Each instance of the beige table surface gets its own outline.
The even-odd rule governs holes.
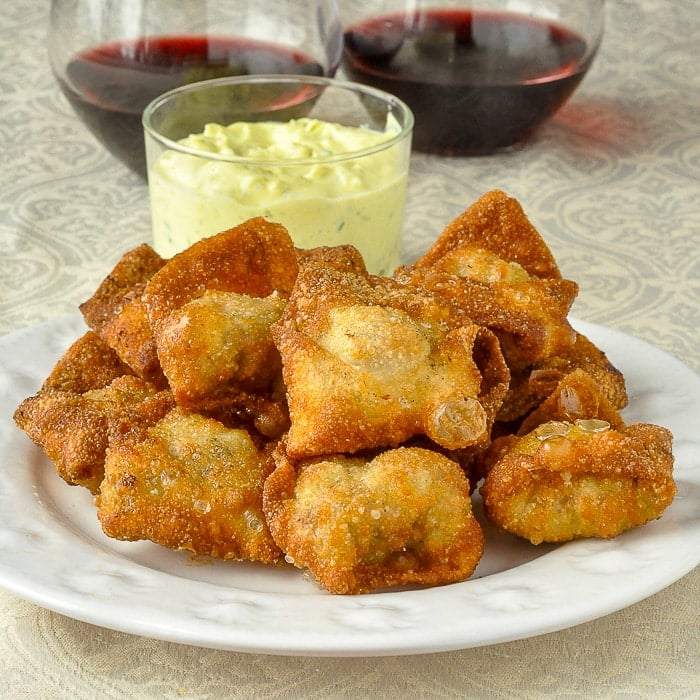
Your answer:
[[[476,159],[447,159],[415,155],[412,165],[404,251],[406,262],[423,252],[439,229],[485,191],[498,186],[517,197],[552,247],[565,276],[579,281],[581,289],[573,314],[648,341],[675,356],[696,372],[700,369],[700,83],[696,54],[700,25],[700,7],[696,0],[610,0],[607,9],[607,31],[598,61],[574,98],[528,146],[514,153]],[[581,698],[700,698],[700,568],[667,588],[623,610],[563,631],[491,646],[423,655],[363,658],[297,658],[218,651],[134,636],[81,623],[0,591],[0,698],[285,698],[404,697]],[[124,250],[150,237],[146,186],[100,148],[72,113],[50,74],[44,46],[49,0],[9,0],[0,13],[0,335],[77,309]]]

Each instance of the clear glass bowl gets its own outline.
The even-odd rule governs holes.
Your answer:
[[[293,76],[251,76],[218,79],[182,87],[159,97],[146,108],[143,120],[146,144],[154,246],[161,255],[170,256],[203,237],[224,230],[255,216],[264,216],[285,226],[298,248],[353,244],[362,254],[371,273],[390,274],[399,263],[413,122],[411,110],[397,98],[367,86],[321,77]]]

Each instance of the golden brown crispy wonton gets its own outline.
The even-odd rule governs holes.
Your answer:
[[[521,436],[530,432],[543,423],[554,421],[566,421],[571,422],[582,419],[599,419],[605,421],[614,429],[620,428],[624,422],[619,412],[610,401],[598,382],[582,368],[576,368],[562,379],[551,394],[533,411],[523,420],[516,433]]]
[[[672,434],[664,428],[648,424],[638,424],[612,429],[606,421],[589,419],[572,422],[552,421],[542,424],[521,438],[506,437],[499,456],[488,471],[480,490],[487,518],[501,528],[538,544],[542,542],[559,542],[586,537],[615,537],[624,531],[660,517],[677,492],[673,478]]]
[[[495,337],[489,330],[470,323],[455,309],[431,293],[401,285],[391,279],[344,271],[325,264],[303,264],[281,320],[272,327],[273,337],[281,353],[291,421],[286,450],[295,458],[337,452],[352,453],[369,448],[398,445],[415,435],[426,435],[443,448],[455,449],[478,445],[489,440],[490,428],[506,390],[509,375]]]
[[[530,275],[520,264],[502,259],[487,249],[469,245],[462,245],[449,251],[429,268],[421,264],[399,269],[396,276],[402,282],[426,288],[459,306],[474,322],[489,328],[498,335],[505,356],[511,368],[520,368],[566,350],[574,340],[574,332],[566,318],[578,289],[576,283],[560,278],[545,279]]]
[[[166,323],[170,314],[207,291],[233,292],[254,297],[265,297],[276,291],[284,295],[290,292],[296,278],[297,260],[293,243],[286,228],[258,216],[235,227],[199,241],[170,259],[147,283],[143,297],[157,341],[161,325]]]
[[[149,321],[141,297],[145,284],[166,262],[148,244],[143,244],[124,254],[90,299],[81,304],[80,309],[88,326],[96,332],[138,376],[163,387],[164,379],[159,365]]]
[[[96,500],[100,522],[107,536],[123,540],[150,540],[166,547],[226,559],[243,559],[271,563],[283,556],[271,537],[262,509],[262,484],[274,466],[268,451],[260,450],[245,430],[227,428],[217,421],[176,408],[154,425],[132,426],[130,430],[111,432],[102,488]]]
[[[242,392],[269,392],[281,379],[281,359],[270,334],[270,326],[279,319],[287,301],[277,291],[266,297],[252,297],[244,294],[207,290],[200,296],[182,305],[160,323],[158,335],[158,350],[161,364],[178,404],[193,410],[212,408]]]
[[[200,241],[170,259],[146,284],[142,298],[152,330],[159,362],[179,405],[221,420],[229,427],[240,427],[241,421],[254,426],[267,437],[279,437],[289,423],[282,383],[279,354],[269,334],[269,325],[279,317],[297,273],[297,254],[286,228],[259,217]]]
[[[606,397],[615,408],[620,409],[628,402],[623,376],[593,343],[572,328],[568,319],[568,313],[578,291],[577,284],[563,278],[547,245],[526,217],[517,201],[497,190],[487,193],[448,226],[426,254],[411,265],[398,269],[395,276],[403,283],[425,288],[443,297],[458,307],[476,323],[486,326],[496,334],[511,374],[509,389],[497,416],[499,424],[517,423],[551,394],[562,379],[579,367],[598,381]]]
[[[566,317],[579,290],[575,282],[563,279],[549,248],[525,215],[517,201],[498,190],[489,192],[447,226],[426,254],[409,266],[399,268],[394,275],[402,282],[424,287],[458,305],[474,322],[489,328],[498,335],[504,355],[511,370],[522,369],[549,356],[564,353],[574,340],[575,334]]]
[[[549,248],[527,217],[518,201],[499,190],[491,190],[481,197],[445,228],[430,249],[414,266],[430,268],[445,255],[459,246],[466,245],[487,250],[506,261],[517,263],[531,276],[553,279],[562,277],[556,262]]]
[[[293,465],[280,448],[275,454],[277,468],[264,484],[264,509],[271,529],[288,562],[307,571],[329,591],[340,594],[365,592],[389,586],[404,584],[438,585],[463,580],[471,575],[482,555],[484,543],[482,531],[472,512],[468,481],[458,465],[438,453],[418,448],[389,449],[372,457],[329,455]]]
[[[113,380],[125,374],[132,374],[131,368],[124,364],[114,350],[102,340],[96,332],[89,330],[74,342],[57,361],[51,372],[42,385],[42,389],[51,389],[81,394],[92,389],[97,389],[105,387]]]
[[[82,394],[54,389],[43,389],[36,395],[24,400],[16,410],[14,416],[15,421],[37,445],[41,446],[55,465],[59,475],[69,484],[84,486],[94,493],[98,492],[104,473],[104,465],[110,425],[117,427],[127,425],[144,410],[142,404],[150,400],[150,410],[165,412],[173,404],[169,392],[159,392],[156,387],[135,376],[125,375],[115,379],[106,387],[88,390]]]

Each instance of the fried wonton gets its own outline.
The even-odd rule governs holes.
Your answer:
[[[103,477],[109,427],[126,425],[144,412],[143,403],[149,401],[150,411],[165,413],[172,405],[172,398],[168,392],[159,392],[156,387],[135,376],[125,375],[115,379],[106,387],[87,391],[82,394],[54,389],[43,389],[36,395],[24,400],[16,410],[14,416],[16,424],[25,431],[34,442],[42,448],[55,465],[58,473],[68,484],[86,486],[93,494],[98,492]]]
[[[486,249],[463,245],[448,252],[429,267],[419,264],[412,268],[406,267],[397,271],[397,278],[406,283],[421,286],[447,299],[461,308],[474,322],[487,327],[497,333],[510,368],[524,367],[555,354],[565,352],[574,340],[574,332],[566,318],[578,288],[575,283],[561,278],[544,279],[530,275],[520,264],[502,259]]]
[[[122,360],[139,376],[164,388],[167,383],[161,368],[156,349],[155,341],[145,306],[140,296],[142,288],[134,290],[129,299],[114,318],[102,328],[102,336],[111,347],[115,348]]]
[[[253,297],[243,294],[207,290],[200,296],[182,305],[161,322],[158,334],[158,349],[161,365],[178,404],[192,410],[213,408],[243,392],[268,393],[281,379],[281,359],[270,332],[270,326],[281,317],[286,301],[277,291],[266,297]]]
[[[433,267],[442,257],[459,246],[466,245],[487,250],[504,260],[519,264],[530,276],[553,279],[560,278],[561,274],[552,252],[525,214],[519,202],[498,189],[486,193],[447,226],[429,250],[414,266],[425,268]]]
[[[426,254],[413,264],[397,270],[396,276],[401,282],[429,289],[457,306],[476,323],[486,326],[496,334],[511,374],[509,391],[498,414],[498,422],[507,423],[520,420],[553,392],[561,379],[576,368],[582,368],[600,383],[612,405],[619,409],[628,402],[623,378],[596,346],[572,328],[567,317],[578,290],[576,283],[563,278],[547,245],[526,217],[517,201],[496,190],[486,194],[447,227]]]
[[[154,425],[111,433],[103,484],[96,500],[100,522],[107,536],[123,540],[150,540],[166,547],[224,559],[252,560],[269,563],[277,561],[283,556],[271,537],[262,509],[263,482],[274,466],[269,453],[259,449],[245,430],[227,428],[217,421],[176,408]]]
[[[508,371],[493,333],[469,322],[450,305],[426,291],[410,288],[387,278],[342,271],[328,264],[303,264],[281,320],[272,327],[273,337],[281,353],[292,427],[286,437],[288,454],[296,458],[336,452],[351,453],[370,448],[398,445],[413,436],[424,434],[446,449],[456,449],[488,442],[490,427],[507,389]]]
[[[659,517],[671,502],[676,492],[673,476],[672,435],[666,428],[648,424],[636,424],[614,429],[604,420],[586,419],[573,422],[553,421],[542,424],[521,438],[506,437],[500,456],[489,470],[480,489],[487,518],[502,529],[538,544],[542,542],[560,542],[589,537],[609,538]]]
[[[563,279],[552,254],[544,240],[528,220],[518,202],[497,189],[486,194],[449,225],[426,253],[411,265],[399,268],[394,275],[402,282],[424,287],[458,305],[474,322],[489,328],[498,335],[504,355],[511,370],[521,369],[550,356],[565,352],[574,340],[574,332],[566,317],[578,292],[578,285],[572,281]]]
[[[102,388],[118,377],[132,373],[129,367],[123,362],[112,348],[104,342],[96,332],[90,330],[85,333],[74,342],[57,361],[51,372],[42,385],[42,389],[51,389],[80,394],[90,390]]]
[[[464,580],[472,574],[483,553],[484,541],[482,531],[472,512],[468,481],[459,466],[442,455],[424,449],[403,447],[385,451],[371,458],[331,455],[293,465],[281,449],[275,453],[277,468],[264,484],[264,508],[271,530],[287,561],[309,572],[323,587],[336,594],[359,593],[402,584],[438,585]]]
[[[349,272],[353,272],[359,274],[367,274],[367,269],[363,258],[359,251],[353,245],[341,245],[337,246],[324,246],[308,249],[297,249],[297,258],[299,267],[307,265],[327,265],[335,268],[340,271]]]
[[[79,307],[88,326],[100,336],[137,375],[153,383],[164,385],[146,310],[140,299],[145,284],[166,262],[148,244],[142,244],[123,255],[116,265],[90,298]]]
[[[134,289],[138,288],[146,282],[164,265],[165,261],[148,244],[143,244],[124,254],[108,275],[98,287],[90,299],[80,305],[80,310],[88,326],[99,333],[114,317],[119,311]]]
[[[614,366],[605,353],[583,334],[577,332],[573,343],[566,353],[552,356],[532,366],[529,371],[528,382],[528,391],[539,403],[552,393],[562,379],[577,369],[582,369],[596,381],[599,389],[613,407],[619,410],[627,406],[628,398],[624,377],[621,371]]]
[[[235,227],[199,241],[170,259],[147,283],[143,296],[150,322],[157,336],[161,326],[166,323],[170,314],[188,302],[199,297],[206,291],[234,292],[254,297],[265,297],[276,291],[287,295],[291,290],[297,273],[297,260],[294,246],[286,228],[258,216]]]
[[[563,378],[552,393],[533,411],[523,420],[516,433],[521,436],[530,432],[543,423],[554,421],[566,421],[571,422],[582,419],[599,419],[607,422],[613,429],[617,429],[625,424],[620,414],[610,401],[597,381],[583,369],[577,368]]]

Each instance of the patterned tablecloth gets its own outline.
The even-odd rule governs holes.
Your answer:
[[[409,262],[424,252],[439,230],[487,189],[500,188],[517,197],[554,252],[565,276],[581,284],[573,315],[643,338],[698,371],[700,365],[700,81],[696,58],[700,8],[695,0],[611,0],[607,7],[607,28],[600,54],[577,94],[526,147],[511,153],[472,159],[449,159],[415,154],[412,163],[403,256]],[[0,698],[235,697],[245,698],[418,697],[700,697],[700,569],[696,569],[674,584],[631,607],[566,630],[486,647],[406,657],[342,658],[293,658],[219,651],[137,637],[81,623],[0,591]],[[150,238],[147,186],[104,152],[75,117],[50,75],[45,48],[48,1],[5,2],[0,23],[0,335],[77,309],[125,249]]]

